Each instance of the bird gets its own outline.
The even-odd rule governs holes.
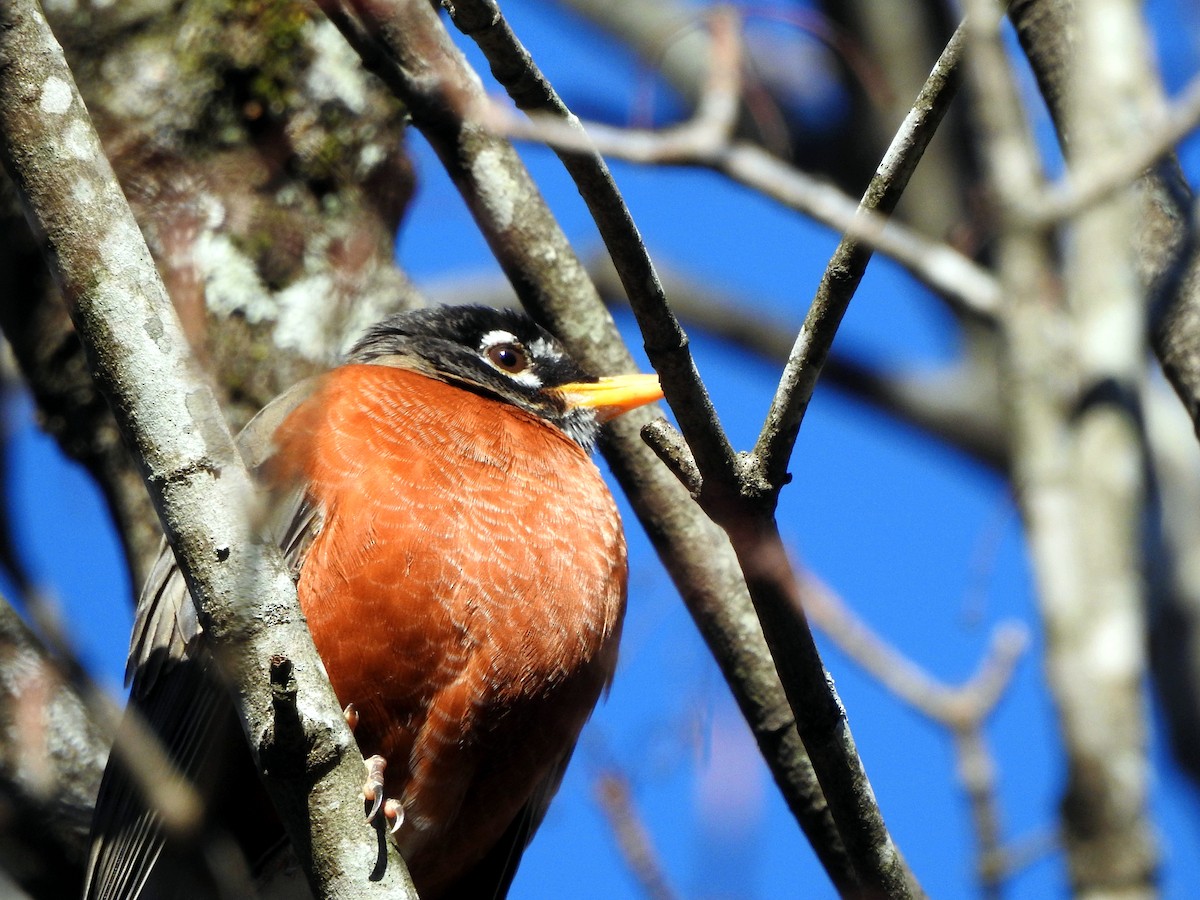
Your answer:
[[[422,900],[497,900],[506,896],[520,858],[558,787],[581,729],[613,678],[627,594],[626,546],[618,509],[590,455],[605,421],[663,396],[653,374],[595,378],[577,364],[554,337],[521,311],[473,306],[452,306],[399,313],[367,329],[341,365],[286,392],[263,409],[239,435],[239,448],[271,502],[265,530],[285,555],[318,653],[367,762],[364,795],[373,813],[383,811]],[[165,544],[138,602],[127,673],[133,705],[153,728],[185,777],[217,787],[214,806],[248,802],[216,759],[238,754],[239,735],[179,570]],[[174,843],[118,762],[109,762],[96,806],[85,898],[217,896],[223,874]],[[272,841],[235,807],[227,837],[244,845],[249,872]]]

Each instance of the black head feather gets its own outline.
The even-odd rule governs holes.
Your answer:
[[[593,448],[600,424],[593,409],[569,406],[555,388],[573,383],[598,380],[583,370],[566,352],[560,342],[521,311],[477,306],[449,306],[411,311],[392,316],[371,327],[350,351],[347,362],[392,365],[410,369],[517,406],[560,428],[586,450]]]

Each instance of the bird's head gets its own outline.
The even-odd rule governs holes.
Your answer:
[[[560,342],[521,311],[474,306],[462,306],[415,310],[393,316],[371,327],[350,351],[348,362],[399,366],[514,405],[551,423],[589,451],[594,444],[601,424],[619,414],[662,398],[657,376],[638,374],[599,378],[588,374],[567,354]]]

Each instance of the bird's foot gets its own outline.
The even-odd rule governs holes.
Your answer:
[[[386,768],[386,760],[381,755],[375,755],[364,760],[367,772],[367,777],[363,789],[364,800],[372,805],[367,817],[367,822],[372,822],[382,809],[390,833],[395,834],[403,824],[404,810],[399,801],[384,797],[384,772]]]
[[[386,822],[392,823],[388,826],[389,833],[395,834],[403,824],[404,810],[399,801],[384,796],[384,773],[386,769],[386,759],[378,754],[363,760],[368,774],[363,789],[364,802],[372,804],[366,820],[370,824],[382,810]],[[360,716],[354,704],[348,704],[343,711],[345,720],[352,733],[356,730]]]

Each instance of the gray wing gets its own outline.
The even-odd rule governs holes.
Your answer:
[[[172,552],[164,541],[137,606],[126,675],[132,685],[128,717],[139,716],[153,730],[179,773],[199,788],[203,796],[231,794],[226,784],[218,785],[223,747],[240,746],[241,737],[233,707],[203,647],[203,631]],[[148,808],[130,774],[117,759],[110,759],[101,785],[92,826],[91,847],[84,896],[90,900],[130,900],[142,897],[189,897],[246,896],[247,882],[221,865],[208,865],[202,857],[212,857],[215,851],[203,832],[174,839],[166,834],[158,815]],[[319,513],[298,490],[273,502],[267,525],[268,533],[276,537],[293,572],[298,572],[304,555],[320,526]],[[285,417],[314,392],[319,379],[310,379],[293,387],[265,407],[241,432],[237,443],[248,468],[258,470],[274,451],[272,436]]]

